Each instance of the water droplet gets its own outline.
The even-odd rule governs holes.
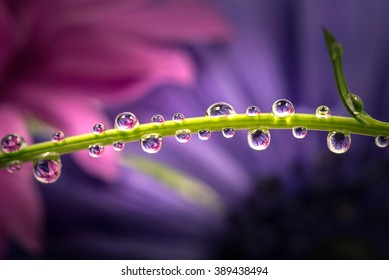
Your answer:
[[[233,115],[231,114],[236,114],[235,110],[234,109],[230,104],[223,102],[220,102],[213,104],[208,108],[206,112],[206,116],[210,116],[215,117]]]
[[[222,135],[226,138],[230,138],[234,137],[235,133],[235,129],[233,128],[225,128],[223,129],[222,130]]]
[[[308,132],[308,130],[304,127],[297,127],[293,128],[292,132],[294,137],[298,139],[302,139],[305,138]]]
[[[146,152],[152,154],[159,152],[162,147],[162,137],[158,134],[149,134],[141,137],[140,142],[142,149]]]
[[[61,131],[56,131],[58,132],[54,132],[51,137],[51,141],[55,143],[62,142],[64,140],[65,136],[63,132]]]
[[[185,143],[189,142],[189,141],[191,137],[191,131],[187,129],[182,129],[184,130],[180,130],[176,131],[175,136],[176,140],[181,143]]]
[[[103,146],[99,144],[93,144],[95,145],[90,145],[89,148],[89,155],[95,158],[98,158],[103,154],[104,150],[104,146]]]
[[[293,115],[295,111],[293,104],[288,100],[286,99],[280,99],[276,101],[275,101],[272,106],[272,112],[275,116],[280,117],[287,117]]]
[[[130,130],[134,128],[139,125],[139,123],[137,118],[133,113],[127,112],[125,112],[118,115],[115,120],[115,128],[116,128],[122,131]]]
[[[9,163],[7,167],[7,171],[10,173],[15,173],[21,170],[22,166],[22,163],[19,161],[13,161]]]
[[[209,140],[211,136],[211,131],[209,130],[202,130],[198,131],[198,136],[200,140]]]
[[[106,126],[103,124],[99,123],[94,125],[92,131],[93,129],[93,134],[97,135],[101,134],[106,131]]]
[[[268,130],[256,129],[248,131],[248,137],[247,135],[249,145],[252,149],[260,151],[261,150],[265,150],[270,144],[271,136]]]
[[[151,119],[151,122],[158,123],[163,123],[164,121],[164,117],[162,115],[156,114],[158,115],[154,115]]]
[[[173,115],[172,120],[179,122],[179,121],[183,121],[185,118],[185,116],[181,113],[177,113]]]
[[[25,146],[25,141],[23,137],[18,134],[14,133],[12,134],[8,134],[2,138],[1,143],[1,150],[5,153],[9,153],[17,151],[21,149]]]
[[[351,100],[352,106],[350,106],[354,114],[358,114],[362,112],[364,108],[364,104],[362,100],[358,95],[352,94],[351,95]]]
[[[114,150],[117,151],[122,151],[125,147],[125,143],[122,141],[117,141],[112,144]]]
[[[246,111],[246,114],[249,116],[256,116],[260,114],[261,113],[260,109],[256,106],[249,106]]]
[[[327,145],[330,151],[337,154],[341,154],[347,152],[351,145],[351,138],[349,134],[346,134],[342,132],[337,131],[335,132],[329,132],[328,136],[327,137]]]
[[[58,180],[61,174],[61,170],[62,166],[60,159],[56,160],[48,158],[46,159],[39,159],[35,161],[34,160],[33,169],[33,173],[36,180],[42,183],[53,183]]]
[[[376,136],[375,139],[375,143],[378,147],[383,148],[388,146],[389,144],[389,137],[385,136]]]
[[[315,114],[317,118],[329,118],[331,115],[331,111],[329,107],[322,105],[323,106],[319,106],[316,110],[316,113]]]

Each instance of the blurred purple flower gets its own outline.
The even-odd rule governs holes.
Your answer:
[[[62,130],[67,136],[88,133],[95,123],[110,124],[102,105],[116,105],[137,100],[158,84],[173,82],[186,86],[193,83],[195,75],[194,69],[188,55],[176,46],[184,44],[205,44],[223,41],[228,37],[228,31],[219,14],[201,2],[169,0],[163,1],[142,0],[128,1],[69,0],[57,1],[42,0],[24,1],[4,1],[0,2],[0,78],[1,87],[0,112],[3,122],[0,131],[1,135],[14,132],[23,135],[29,144],[33,142],[23,120],[30,114]],[[28,251],[39,252],[43,220],[41,200],[35,192],[27,166],[22,171],[12,176],[1,169],[0,198],[5,203],[0,203],[0,255],[5,251],[5,239],[13,239]],[[85,151],[74,154],[74,158],[84,171],[107,182],[113,182],[118,179],[117,154],[109,149],[102,160],[92,159]]]

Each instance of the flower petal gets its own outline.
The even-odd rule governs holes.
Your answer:
[[[33,112],[36,116],[49,123],[52,124],[65,133],[65,136],[77,135],[87,133],[91,133],[93,125],[97,123],[103,123],[109,128],[111,123],[104,114],[99,103],[95,100],[84,98],[82,93],[78,94],[65,89],[57,88],[42,84],[24,84],[14,90],[12,95],[16,102],[20,103],[23,107]],[[117,179],[117,164],[118,154],[109,147],[104,150],[104,155],[100,158],[91,158],[86,150],[72,154],[84,170],[95,177],[108,181]]]
[[[31,164],[25,164],[17,174],[10,174],[4,169],[0,169],[0,238],[8,238],[13,240],[31,253],[39,253],[42,248],[43,218],[44,211],[42,206],[42,202],[34,186],[31,174]],[[0,104],[0,119],[3,120],[0,129],[0,135],[4,135],[11,132],[21,134],[29,144],[31,141],[23,120],[22,115],[18,109],[8,104]],[[4,240],[0,240],[0,257],[4,257],[6,250]]]

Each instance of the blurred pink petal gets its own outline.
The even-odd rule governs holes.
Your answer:
[[[12,95],[15,103],[19,103],[23,107],[35,113],[37,117],[41,118],[57,127],[66,134],[64,136],[73,136],[92,132],[92,128],[95,123],[104,123],[108,129],[113,127],[113,121],[109,121],[102,111],[98,101],[86,98],[80,98],[78,92],[74,92],[41,84],[27,84],[17,88],[15,87]],[[107,181],[112,181],[116,179],[118,175],[117,164],[119,155],[110,147],[106,147],[102,158],[94,158],[90,157],[87,150],[72,154],[84,170],[94,176]]]
[[[43,211],[42,202],[33,182],[31,164],[25,164],[17,174],[10,174],[4,169],[0,169],[0,238],[5,238],[13,240],[31,253],[38,253],[42,249],[43,219]],[[32,142],[23,121],[23,117],[17,108],[7,104],[0,104],[0,118],[2,121],[0,128],[0,135],[4,135],[10,133],[17,133],[23,136],[28,144]],[[6,250],[4,240],[0,240],[0,257],[3,257]]]

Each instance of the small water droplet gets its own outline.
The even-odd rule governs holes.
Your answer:
[[[115,120],[115,128],[116,128],[122,131],[130,130],[134,128],[139,125],[139,123],[137,118],[133,113],[127,112],[125,112],[118,115]]]
[[[308,132],[308,130],[304,127],[297,127],[293,128],[292,132],[294,137],[298,139],[302,139],[305,138]]]
[[[329,132],[328,136],[327,137],[327,145],[330,151],[337,154],[341,154],[347,152],[351,145],[351,138],[349,134],[346,134],[342,132],[336,131],[334,132]]]
[[[153,154],[158,152],[161,150],[162,146],[162,137],[158,134],[149,134],[141,137],[140,142],[142,149],[147,153]]]
[[[248,131],[248,137],[247,135],[249,145],[252,149],[260,151],[261,150],[265,150],[270,144],[271,136],[268,130],[256,129]]]
[[[362,100],[359,96],[355,94],[351,94],[351,100],[352,106],[350,106],[354,114],[358,114],[362,112],[364,108],[364,104]]]
[[[99,123],[94,125],[92,130],[93,132],[93,134],[97,135],[101,134],[106,131],[106,126],[103,124]]]
[[[122,151],[125,147],[125,142],[121,141],[117,141],[112,144],[114,150],[117,151]]]
[[[103,146],[99,144],[93,144],[95,145],[90,145],[89,148],[89,155],[95,158],[98,158],[103,154],[104,150],[104,146]]]
[[[10,173],[15,173],[21,170],[22,166],[22,163],[19,161],[14,161],[10,162],[7,166],[7,171]]]
[[[5,153],[9,153],[17,151],[21,149],[25,146],[25,141],[23,137],[18,134],[14,133],[12,134],[8,134],[2,138],[1,143],[1,150]]]
[[[172,120],[176,121],[177,122],[183,121],[185,118],[185,116],[181,113],[177,113],[173,115]]]
[[[223,129],[222,130],[222,135],[226,138],[230,138],[234,137],[235,133],[235,129],[233,128],[225,128]]]
[[[215,117],[233,115],[231,114],[236,114],[235,110],[234,109],[230,104],[223,102],[219,102],[213,104],[208,108],[206,112],[206,116],[210,116]]]
[[[158,123],[163,123],[164,121],[164,117],[162,115],[156,114],[158,115],[154,115],[151,119],[151,122]]]
[[[33,168],[33,173],[36,180],[42,183],[53,183],[58,180],[61,174],[61,170],[62,166],[60,159],[56,160],[48,158],[47,159],[43,158],[45,159],[39,159],[34,161]]]
[[[209,130],[202,130],[198,131],[198,138],[201,140],[209,140],[211,136],[211,131]]]
[[[260,109],[256,106],[249,106],[246,111],[246,114],[249,116],[256,116],[260,114],[261,113]]]
[[[280,117],[287,117],[293,115],[295,111],[293,104],[288,100],[286,99],[280,99],[276,101],[275,101],[272,106],[272,112],[275,116]]]
[[[63,132],[61,131],[56,131],[58,132],[54,132],[51,137],[51,141],[55,143],[57,143],[62,142],[65,138],[65,136]]]
[[[319,106],[316,110],[316,113],[315,114],[317,118],[329,118],[331,115],[331,111],[329,107],[322,105],[323,106]]]
[[[184,130],[180,130],[176,131],[175,136],[176,140],[181,143],[185,143],[189,142],[189,141],[191,137],[191,131],[187,129],[182,129]]]
[[[383,148],[388,146],[389,144],[389,137],[385,136],[376,136],[375,139],[375,143],[378,147]]]

